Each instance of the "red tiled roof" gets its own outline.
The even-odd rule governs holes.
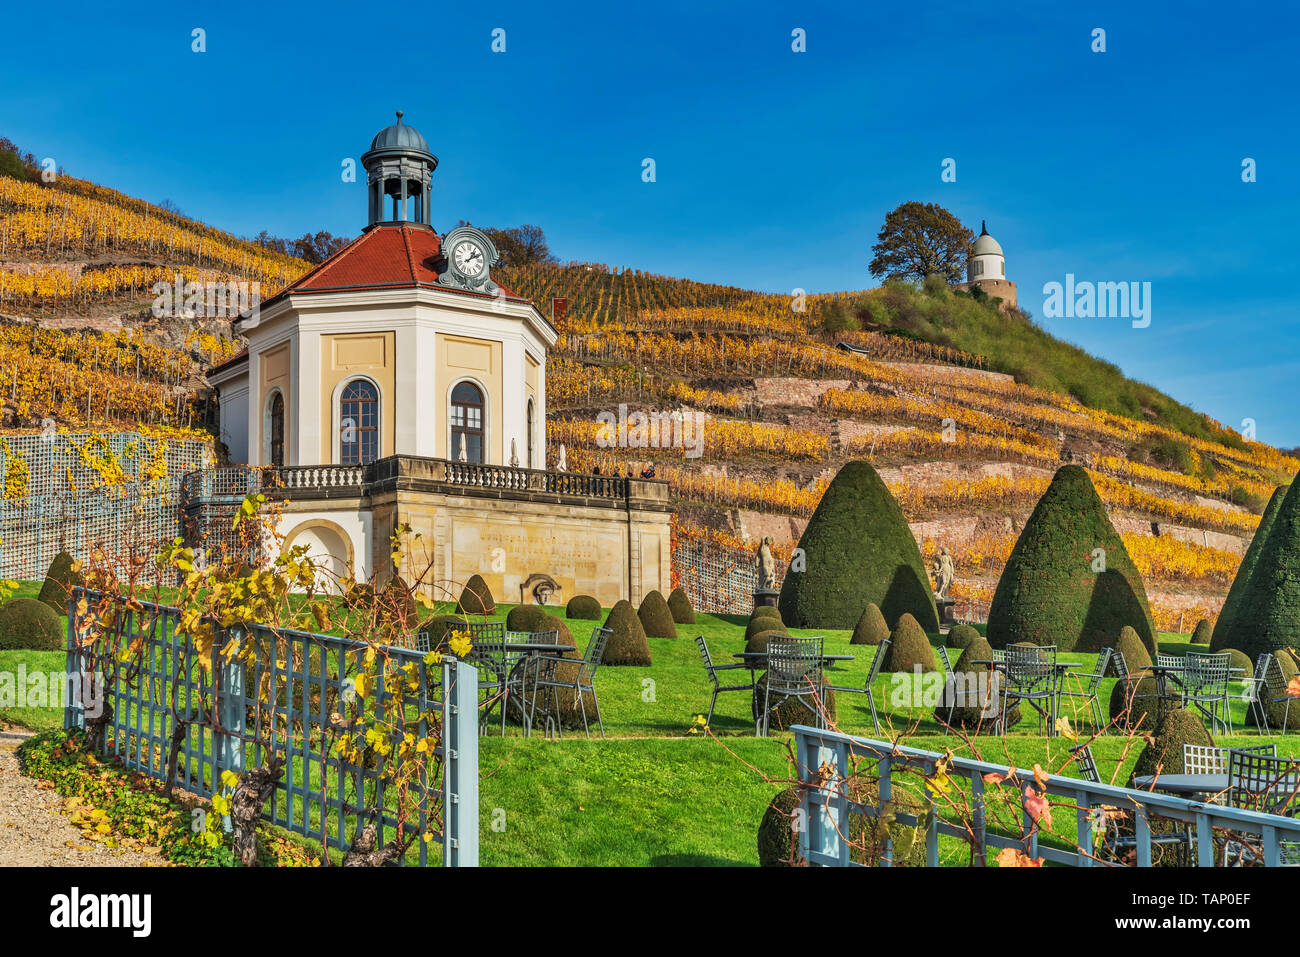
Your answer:
[[[275,302],[285,295],[361,289],[399,288],[437,285],[438,276],[437,265],[441,257],[441,241],[436,231],[428,228],[401,225],[397,226],[378,226],[365,232],[334,255],[286,287],[267,302]],[[508,297],[518,298],[502,285],[502,290]],[[457,291],[452,287],[438,286],[444,290]]]
[[[232,367],[247,360],[249,352],[246,346],[230,357],[223,361],[212,366],[208,370],[209,374],[222,370],[228,367]]]

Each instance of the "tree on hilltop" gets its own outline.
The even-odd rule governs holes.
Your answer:
[[[873,249],[874,257],[868,268],[874,277],[910,279],[922,282],[930,275],[938,274],[951,283],[962,282],[969,247],[974,238],[973,231],[963,225],[957,217],[939,205],[910,201],[902,204],[887,214]]]

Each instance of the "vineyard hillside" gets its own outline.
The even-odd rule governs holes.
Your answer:
[[[1198,617],[1214,618],[1270,494],[1300,469],[1300,460],[1250,440],[1042,330],[1028,315],[944,286],[891,283],[878,289],[796,299],[586,262],[501,268],[502,281],[553,317],[561,336],[548,361],[549,464],[564,444],[570,469],[654,475],[671,483],[679,537],[709,537],[736,547],[772,535],[779,556],[789,554],[830,479],[850,459],[871,460],[897,499],[927,560],[943,545],[954,553],[959,577],[952,594],[977,607],[986,600],[1024,522],[1062,462],[1084,466],[1145,581],[1158,627],[1192,626]],[[215,422],[204,370],[240,348],[225,320],[154,319],[150,285],[174,278],[258,282],[264,299],[309,268],[309,264],[95,184],[62,176],[52,185],[0,175],[0,394],[5,432],[34,431],[48,417],[67,430],[151,428],[201,433]],[[637,413],[667,415],[666,434],[642,434]],[[608,429],[610,418],[632,427]]]

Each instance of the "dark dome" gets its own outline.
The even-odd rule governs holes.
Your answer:
[[[397,123],[383,129],[373,138],[370,148],[370,152],[381,150],[407,150],[431,154],[428,143],[418,130],[401,122],[402,112],[397,111]]]

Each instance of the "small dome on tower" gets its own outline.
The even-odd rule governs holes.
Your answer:
[[[982,232],[974,241],[971,251],[971,256],[990,255],[1003,256],[1002,246],[987,232],[986,223],[982,220]]]
[[[369,151],[395,149],[419,151],[430,154],[429,144],[416,128],[402,124],[403,111],[396,111],[397,122],[381,130],[373,139]]]

